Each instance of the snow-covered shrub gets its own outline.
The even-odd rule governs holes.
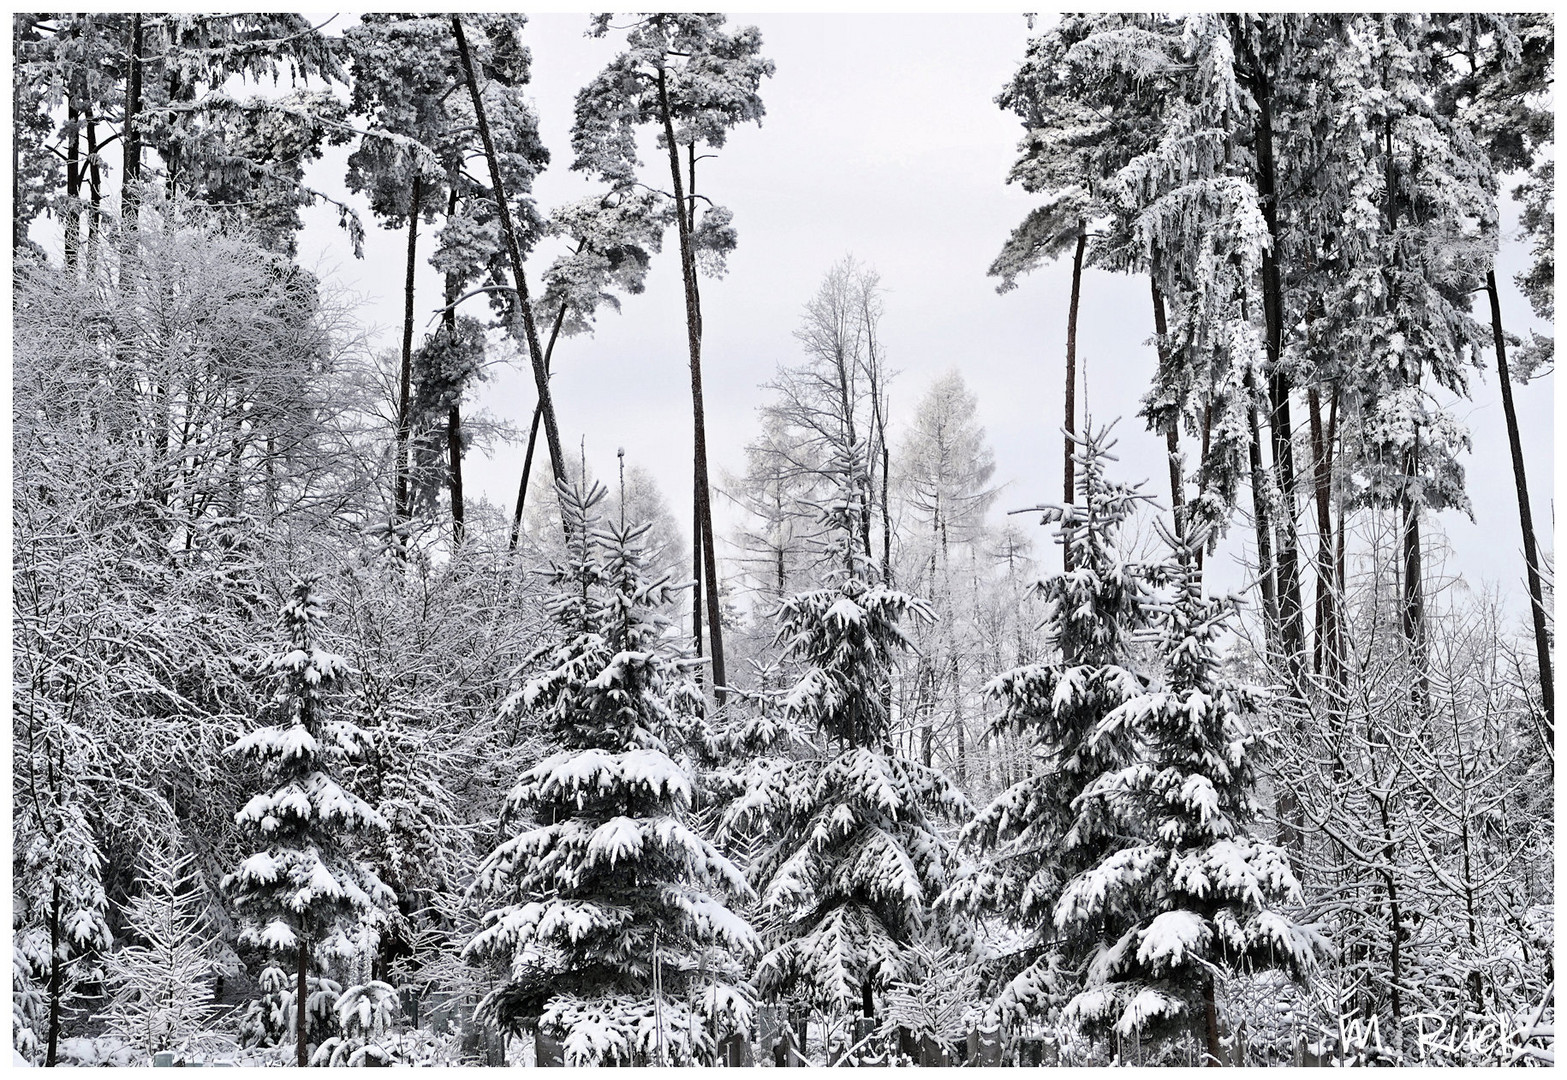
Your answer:
[[[372,981],[351,987],[339,996],[334,1007],[341,1034],[324,1039],[313,1053],[311,1064],[315,1066],[344,1067],[387,1066],[401,1062],[388,1037],[400,1008],[397,991],[385,982]]]

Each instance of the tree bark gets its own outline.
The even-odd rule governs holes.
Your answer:
[[[454,545],[460,545],[465,537],[465,513],[462,465],[462,439],[460,406],[454,402],[448,408],[448,425],[449,485]]]
[[[140,196],[142,138],[139,123],[143,85],[143,63],[141,54],[143,46],[143,14],[139,12],[133,16],[129,46],[129,68],[123,129],[122,214],[126,229],[132,232],[136,229]]]
[[[1283,319],[1282,279],[1277,254],[1280,246],[1273,138],[1271,83],[1260,56],[1253,56],[1254,90],[1258,108],[1256,147],[1258,200],[1272,242],[1263,250],[1261,267],[1265,326],[1265,344],[1268,362],[1269,428],[1273,463],[1280,495],[1279,504],[1283,520],[1276,522],[1278,546],[1277,557],[1280,634],[1290,672],[1298,678],[1302,672],[1304,653],[1303,611],[1295,534],[1295,496],[1297,487],[1293,451],[1289,378],[1282,365]]]
[[[1553,670],[1544,603],[1542,578],[1518,422],[1515,408],[1500,310],[1499,294],[1494,269],[1487,272],[1487,285],[1492,319],[1493,339],[1519,510],[1525,558],[1527,587],[1529,593],[1541,688],[1541,697],[1549,746],[1554,750],[1554,703]]]
[[[1223,1061],[1216,1005],[1216,993],[1213,977],[1209,975],[1205,977],[1202,991],[1204,1010],[1205,1039],[1207,1052],[1205,1064],[1210,1067],[1223,1066]]]
[[[411,380],[414,321],[415,278],[419,212],[422,194],[422,183],[416,171],[411,183],[405,271],[405,309],[403,326],[395,439],[394,486],[394,542],[399,552],[406,552],[406,546],[403,528],[411,515],[411,487],[408,462],[411,433]]]
[[[696,657],[704,656],[703,607],[705,594],[703,588],[703,535],[701,511],[701,488],[695,469],[693,475],[693,521],[692,580],[694,584],[692,619],[693,635],[693,650]]]
[[[87,222],[86,261],[89,268],[95,264],[97,247],[101,224],[102,189],[95,121],[88,119],[86,126],[86,137],[88,157],[87,170],[89,186],[89,200]]]
[[[1063,492],[1064,505],[1071,506],[1075,500],[1075,479],[1074,456],[1076,448],[1072,437],[1076,430],[1075,418],[1076,356],[1078,317],[1080,300],[1082,268],[1087,236],[1085,222],[1081,222],[1073,257],[1072,282],[1069,304],[1066,345],[1066,363],[1064,397],[1064,426],[1066,434],[1064,441]],[[1072,568],[1070,545],[1063,545],[1063,568],[1069,572]]]
[[[298,1067],[305,1068],[309,1066],[309,1053],[307,1031],[308,977],[309,947],[303,932],[303,928],[299,928],[298,959],[296,990],[296,1058]]]
[[[60,956],[60,921],[62,901],[60,884],[57,877],[53,883],[49,921],[51,967],[49,979],[49,1015],[46,1046],[46,1067],[54,1067],[57,1063],[58,1042],[60,1026],[60,1012],[63,987],[63,966]]]
[[[666,71],[660,67],[658,78],[660,113],[665,134],[674,190],[686,307],[691,386],[693,406],[693,462],[695,530],[694,546],[701,545],[704,579],[701,593],[705,595],[715,697],[720,706],[726,698],[723,688],[726,684],[717,567],[712,525],[701,370],[701,325],[700,304],[692,238],[692,208],[687,203],[669,102]]]
[[[13,252],[20,250],[26,238],[26,229],[22,218],[20,143],[13,132],[11,155],[13,178]],[[13,37],[12,54],[14,63],[21,56],[20,44],[21,22],[13,16]],[[13,118],[21,116],[21,82],[13,76]]]
[[[1247,409],[1249,433],[1248,449],[1260,587],[1262,591],[1265,627],[1270,652],[1276,655],[1280,642],[1279,610],[1274,575],[1271,515],[1268,508],[1266,473],[1262,462],[1260,428],[1257,414],[1255,377],[1251,371],[1246,371],[1244,386],[1250,400]]]
[[[565,480],[563,453],[543,353],[540,347],[523,269],[521,251],[512,219],[494,145],[471,57],[459,16],[454,14],[452,18],[453,31],[471,98],[491,178],[493,194],[512,271],[515,302],[511,316],[514,338],[516,324],[520,320],[535,380],[540,411],[550,454],[553,477],[558,484]]]
[[[463,542],[465,535],[465,510],[462,468],[462,437],[460,403],[455,400],[449,405],[447,423],[447,443],[449,467],[448,484],[452,520],[454,549]],[[459,281],[454,273],[448,273],[445,279],[443,320],[449,342],[455,345],[457,339],[456,304]],[[452,182],[449,189],[447,221],[456,216],[458,203],[457,184]]]
[[[66,187],[67,203],[64,219],[64,260],[67,271],[74,271],[78,265],[81,240],[81,193],[82,171],[80,161],[81,133],[80,110],[73,101],[68,110],[67,124],[69,129],[66,163]],[[75,81],[73,77],[73,98]]]
[[[1403,587],[1402,619],[1403,630],[1415,676],[1414,685],[1415,704],[1419,714],[1425,717],[1429,704],[1429,687],[1423,583],[1422,550],[1420,530],[1420,506],[1407,492],[1401,500],[1403,523],[1402,533]],[[1417,449],[1410,453],[1409,477],[1417,476],[1418,453]],[[1418,428],[1415,441],[1418,448]]]

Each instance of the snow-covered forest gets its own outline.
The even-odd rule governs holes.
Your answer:
[[[565,16],[594,65],[546,96],[536,79],[554,41],[521,14],[323,15],[121,13],[12,16],[12,1025],[17,1064],[1048,1065],[1552,1064],[1554,1057],[1554,612],[1550,432],[1528,426],[1554,384],[1554,26],[1550,15],[1031,15],[978,107],[1005,121],[1011,166],[981,179],[1022,213],[978,240],[989,268],[926,250],[918,273],[1031,318],[1026,359],[991,349],[983,321],[966,326],[963,353],[921,360],[921,333],[940,313],[900,309],[872,243],[845,233],[795,296],[755,298],[790,309],[765,358],[735,356],[713,328],[744,320],[746,270],[772,255],[746,236],[748,215],[815,212],[782,158],[764,188],[732,182],[725,156],[761,152],[790,102],[762,20],[698,14]],[[1014,404],[1049,451],[1005,476],[983,416]],[[1118,319],[1153,331],[1089,355],[1094,292],[1135,298]],[[312,256],[337,247],[379,293],[354,296]],[[1470,419],[1500,406],[1506,449],[1481,457]],[[1481,552],[1445,539],[1484,497]],[[656,452],[606,441],[653,424]],[[840,100],[846,125],[875,122],[871,104]],[[754,372],[755,402],[736,403],[735,371]],[[384,334],[365,304],[396,305]]]

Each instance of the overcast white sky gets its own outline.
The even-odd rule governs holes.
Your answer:
[[[894,369],[893,416],[901,420],[936,377],[955,366],[975,395],[997,459],[996,481],[1007,485],[995,513],[1054,499],[1059,494],[1062,372],[1069,264],[1045,268],[1002,297],[984,272],[1005,237],[1032,205],[1032,196],[1004,182],[1021,128],[992,101],[1021,58],[1029,32],[1021,15],[748,15],[732,21],[757,24],[778,72],[762,87],[768,113],[762,127],[742,127],[701,171],[703,192],[733,210],[740,239],[726,279],[703,281],[704,364],[712,471],[739,468],[763,396],[758,385],[798,353],[792,334],[803,306],[833,263],[849,252],[879,271],[887,294],[883,330]],[[554,385],[563,440],[572,447],[585,435],[590,468],[612,476],[617,446],[654,474],[680,521],[690,521],[690,398],[677,256],[672,233],[642,296],[626,298],[623,313],[603,312],[595,337],[565,340],[556,348]],[[1167,499],[1162,438],[1146,432],[1134,414],[1153,367],[1151,310],[1146,281],[1088,271],[1083,289],[1078,352],[1087,373],[1087,400],[1097,423],[1124,416],[1117,428],[1124,476],[1150,479],[1148,490]],[[1478,525],[1456,512],[1440,515],[1454,551],[1449,566],[1474,590],[1493,583],[1507,592],[1514,617],[1523,615],[1519,529],[1498,390],[1490,371],[1476,377],[1472,401],[1459,407],[1475,438],[1467,472]],[[586,15],[533,15],[534,96],[554,162],[536,187],[543,207],[588,193],[588,184],[570,171],[569,127],[574,93],[615,54],[617,42],[584,38]],[[395,344],[401,317],[404,236],[371,228],[364,262],[354,261],[332,211],[311,213],[300,257],[338,285],[365,298],[361,317],[379,327],[382,346]],[[1538,527],[1551,543],[1553,377],[1517,391]],[[525,427],[535,398],[526,363],[498,371],[479,393],[478,406]],[[469,490],[509,508],[514,498],[523,449],[517,445],[468,463]],[[1528,306],[1510,283],[1522,257],[1515,241],[1503,251],[1504,321],[1517,332],[1530,325]],[[441,290],[422,252],[418,283],[421,333]],[[317,166],[316,181],[333,190],[342,187],[342,151]],[[1239,585],[1235,572],[1215,565],[1209,576],[1218,588]],[[1055,560],[1045,531],[1025,519],[1048,563]],[[717,498],[720,534],[736,519]],[[535,284],[547,252],[540,253],[529,276]]]

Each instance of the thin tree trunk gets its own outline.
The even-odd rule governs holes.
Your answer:
[[[512,219],[494,145],[471,57],[459,16],[453,14],[452,26],[490,173],[494,198],[513,275],[515,302],[511,315],[514,336],[516,323],[520,320],[533,371],[554,480],[559,484],[565,480],[563,453],[543,353],[540,347],[523,269],[521,251]]]
[[[1266,473],[1262,462],[1260,428],[1257,414],[1255,378],[1248,370],[1243,381],[1250,400],[1247,407],[1249,434],[1248,455],[1250,470],[1259,577],[1263,598],[1264,619],[1270,653],[1277,655],[1280,638],[1279,610],[1274,575],[1271,516],[1269,511]]]
[[[448,407],[447,437],[449,466],[448,485],[452,519],[454,548],[462,544],[465,534],[465,510],[462,468],[462,437],[460,403],[455,400]],[[457,339],[456,304],[458,288],[457,275],[448,272],[445,279],[444,313],[443,318],[449,343],[455,345]],[[456,216],[458,201],[456,181],[450,183],[447,217],[448,222]]]
[[[402,340],[395,440],[394,483],[394,542],[399,553],[407,551],[403,528],[411,516],[411,481],[408,457],[411,434],[411,382],[414,323],[415,277],[419,212],[422,194],[422,183],[417,171],[412,179],[408,215],[409,220],[405,270],[405,307]]]
[[[1332,469],[1331,444],[1323,429],[1319,391],[1314,387],[1308,391],[1310,433],[1315,470],[1315,504],[1318,528],[1315,621],[1312,650],[1312,669],[1316,674],[1332,673],[1336,667],[1332,651],[1335,593],[1333,566],[1333,538],[1330,494]]]
[[[20,250],[26,238],[26,229],[22,217],[20,142],[13,131],[11,155],[12,159],[13,187],[13,252]],[[13,76],[13,118],[22,116],[21,99],[21,82]],[[12,49],[13,63],[20,58],[20,33],[21,21],[13,16],[13,44]]]
[[[1072,435],[1076,433],[1075,414],[1075,394],[1077,377],[1076,356],[1078,317],[1080,301],[1082,268],[1087,237],[1085,222],[1080,222],[1079,232],[1073,258],[1072,281],[1069,305],[1066,344],[1066,363],[1064,397],[1064,426],[1063,501],[1066,506],[1073,505],[1075,498],[1075,479],[1074,456],[1076,449]],[[1069,571],[1073,568],[1070,547],[1063,544],[1063,568]]]
[[[465,513],[462,466],[462,439],[460,406],[456,403],[451,403],[448,413],[448,448],[450,467],[449,483],[454,545],[461,545],[465,536]]]
[[[692,237],[692,209],[687,203],[668,95],[666,71],[660,67],[658,85],[661,117],[666,139],[677,213],[686,308],[693,412],[693,468],[696,523],[694,545],[700,540],[704,578],[702,591],[705,595],[715,697],[720,706],[727,696],[722,688],[726,685],[717,567],[712,525],[701,370],[701,315]]]
[[[1205,490],[1207,464],[1211,446],[1212,424],[1212,409],[1211,400],[1205,400],[1203,410],[1201,440],[1201,454],[1200,459],[1203,478],[1199,483],[1199,495]],[[1207,544],[1198,547],[1195,553],[1196,569],[1200,574],[1203,569],[1205,554]]]
[[[1186,535],[1182,473],[1179,455],[1179,430],[1180,408],[1176,403],[1165,425],[1165,432],[1171,495],[1172,517],[1175,537],[1184,542]],[[1162,367],[1166,362],[1165,351],[1168,331],[1165,305],[1155,277],[1150,273],[1150,284],[1154,315],[1157,347]]]
[[[301,927],[298,945],[298,960],[296,990],[296,1059],[298,1068],[309,1067],[309,1052],[307,1036],[308,969],[309,959],[309,948]]]
[[[1282,279],[1277,255],[1280,245],[1273,140],[1271,82],[1259,56],[1254,58],[1255,96],[1258,108],[1256,148],[1257,160],[1257,189],[1260,207],[1272,242],[1262,253],[1262,278],[1270,410],[1269,427],[1273,463],[1277,478],[1281,519],[1277,523],[1277,583],[1281,638],[1289,671],[1298,678],[1303,667],[1304,651],[1303,608],[1298,566],[1295,519],[1296,476],[1293,453],[1289,379],[1282,365],[1283,319]]]
[[[1406,493],[1401,502],[1403,521],[1402,533],[1403,587],[1402,623],[1411,663],[1415,670],[1414,690],[1416,707],[1422,718],[1426,713],[1429,703],[1429,679],[1426,640],[1425,613],[1423,595],[1422,548],[1420,530],[1420,505]],[[1414,468],[1418,466],[1418,451],[1411,451],[1410,477],[1416,475]],[[1415,442],[1418,447],[1418,429]]]
[[[88,156],[87,171],[90,188],[87,223],[86,261],[89,268],[95,264],[98,239],[100,233],[102,189],[95,121],[88,119],[86,126],[86,135]]]
[[[67,271],[74,271],[78,266],[81,241],[81,194],[82,172],[80,159],[81,137],[80,109],[73,103],[68,110],[67,123],[69,130],[66,165],[66,188],[67,202],[64,220],[64,259]]]
[[[703,588],[703,534],[700,508],[701,504],[700,482],[693,471],[693,520],[692,579],[694,584],[692,622],[694,643],[694,656],[701,657],[704,653],[703,614],[704,593]]]
[[[1526,567],[1526,575],[1536,647],[1543,707],[1549,744],[1554,751],[1554,703],[1553,670],[1544,603],[1542,578],[1520,435],[1507,359],[1496,277],[1493,270],[1487,272],[1487,285],[1493,325],[1493,339],[1519,510]]]

